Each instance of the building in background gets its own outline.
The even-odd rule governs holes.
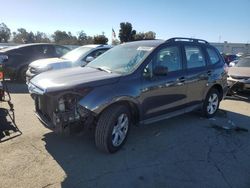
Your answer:
[[[211,41],[211,44],[217,48],[221,53],[223,53],[228,54],[226,53],[233,54],[240,54],[238,53],[246,54],[250,54],[250,44],[246,43],[229,43],[226,41],[223,43],[212,43]]]

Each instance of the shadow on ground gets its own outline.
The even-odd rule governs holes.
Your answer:
[[[133,127],[131,131],[127,142],[121,151],[111,155],[102,153],[96,150],[94,143],[94,135],[93,131],[87,132],[69,137],[63,137],[50,132],[43,137],[46,144],[46,149],[62,168],[66,174],[66,178],[61,184],[63,188],[84,187],[158,187],[230,187],[250,187],[250,163],[249,159],[250,155],[250,149],[249,145],[250,141],[249,133],[245,132],[215,129],[212,125],[217,124],[222,126],[234,121],[238,125],[247,128],[250,117],[227,111],[220,111],[217,117],[209,120],[202,118],[195,113],[187,114],[151,125],[142,127]]]
[[[1,108],[0,109],[0,142],[4,142],[6,141],[14,138],[21,135],[22,133],[18,128],[16,125],[12,116],[7,109]]]
[[[242,101],[250,103],[250,92],[248,91],[243,91],[245,92],[240,92],[236,94],[229,96],[229,95],[224,98],[227,100],[231,100]]]

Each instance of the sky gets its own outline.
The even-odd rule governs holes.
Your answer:
[[[155,31],[157,39],[167,39],[173,37],[185,37],[200,38],[212,42],[222,42],[226,41],[231,42],[250,43],[250,0],[157,0],[0,0],[1,9],[0,12],[0,23],[4,22],[13,32],[18,28],[24,27],[27,31],[41,31],[51,35],[57,30],[69,31],[75,34],[82,30],[88,35],[92,36],[104,33],[111,42],[112,29],[113,27],[118,37],[120,22],[130,22],[135,30],[139,32]]]

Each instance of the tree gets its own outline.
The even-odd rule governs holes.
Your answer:
[[[131,41],[133,41],[136,34],[136,32],[134,29],[133,31],[132,24],[128,22],[122,22],[121,24],[120,22],[119,38],[121,43]]]
[[[98,35],[94,36],[94,40],[93,43],[96,44],[107,44],[108,40],[108,39],[103,33],[102,35]]]
[[[35,41],[35,42],[40,43],[50,43],[51,42],[49,38],[45,33],[37,31],[37,32],[34,37]]]
[[[67,41],[69,39],[69,35],[64,31],[61,31],[57,30],[57,32],[56,30],[52,36],[52,38],[53,38],[55,43],[60,44],[64,44],[66,40]]]
[[[77,39],[79,44],[82,45],[86,44],[87,40],[87,36],[85,32],[84,31],[80,31],[78,34],[78,35]]]
[[[0,26],[0,42],[6,42],[7,43],[10,38],[11,34],[11,32],[9,28],[3,23],[1,23]]]
[[[156,33],[152,31],[149,31],[145,33],[145,40],[152,40],[156,38]]]
[[[31,43],[35,42],[35,37],[33,33],[34,32],[27,32],[26,29],[22,28],[18,28],[20,29],[17,29],[17,33],[15,32],[13,32],[13,41],[16,43]]]
[[[140,40],[145,40],[145,33],[141,32],[137,33],[136,34],[134,37],[134,40],[137,40],[135,41]]]
[[[149,31],[145,33],[144,32],[140,32],[138,33],[134,36],[134,40],[151,40],[155,39],[156,35],[155,32]]]

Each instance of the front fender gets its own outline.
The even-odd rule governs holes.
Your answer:
[[[137,84],[139,84],[139,80],[133,81],[125,80],[127,81],[121,81],[115,84],[111,85],[106,85],[101,87],[97,87],[93,89],[90,93],[79,101],[78,104],[87,109],[93,112],[98,115],[99,114],[106,108],[111,105],[115,103],[123,101],[130,102],[134,104],[140,109],[140,104],[138,99],[140,94],[139,91],[140,90]],[[140,110],[139,113],[141,113]]]

